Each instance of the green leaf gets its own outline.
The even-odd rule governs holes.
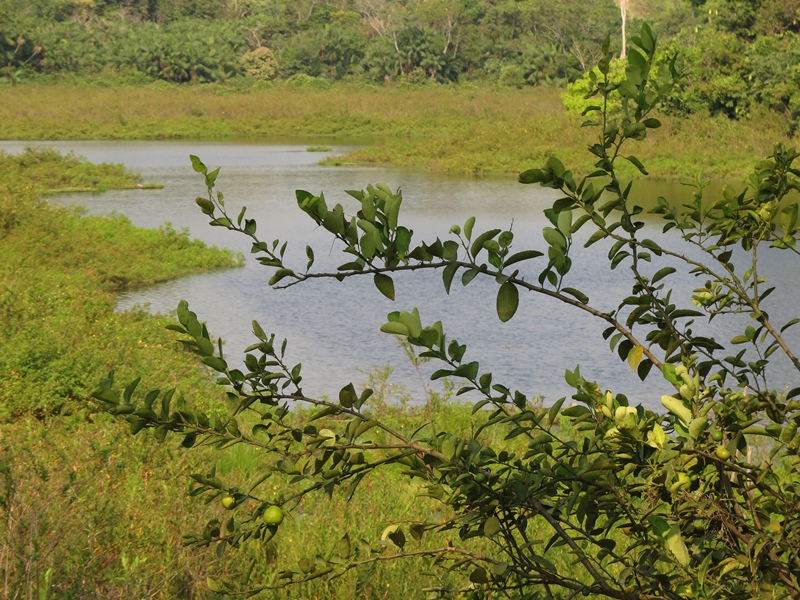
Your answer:
[[[380,331],[386,333],[407,336],[409,335],[409,331],[407,327],[403,324],[398,322],[388,322],[380,327]]]
[[[698,417],[693,419],[689,425],[688,430],[691,438],[697,440],[705,429],[708,422],[708,419],[704,417]]]
[[[503,322],[507,322],[513,317],[517,310],[519,303],[519,290],[511,281],[507,281],[499,287],[496,303],[496,308],[499,319]]]
[[[661,402],[668,411],[679,418],[687,426],[692,420],[693,416],[691,410],[686,405],[683,400],[670,396],[665,395],[661,397]]]
[[[470,216],[465,223],[463,230],[464,235],[467,240],[470,240],[475,222],[475,216]]]
[[[609,235],[606,231],[598,230],[592,234],[584,245],[584,247],[588,247],[601,240],[605,238]]]
[[[566,398],[561,398],[549,409],[548,414],[548,419],[551,424],[554,423],[560,409],[564,402],[565,402]]]
[[[252,325],[253,332],[256,336],[258,338],[263,341],[267,341],[267,336],[263,329],[257,321],[253,320]]]
[[[560,413],[564,416],[571,418],[581,417],[582,416],[591,414],[591,410],[583,406],[577,405],[566,408]]]
[[[311,416],[308,421],[313,421],[331,415],[335,414],[339,414],[340,410],[338,407],[332,406],[327,406]]]
[[[561,288],[561,292],[569,295],[575,297],[580,303],[586,304],[589,302],[589,298],[584,293],[579,290],[569,287]]]
[[[518,181],[523,184],[531,184],[543,182],[547,179],[547,173],[540,169],[531,169],[523,172],[518,176]]]
[[[348,408],[352,407],[358,398],[356,391],[352,383],[349,383],[340,390],[339,395],[339,402],[343,407]]]
[[[120,395],[117,390],[105,389],[100,388],[92,393],[92,397],[105,403],[115,405],[119,404]]]
[[[571,235],[572,227],[572,210],[563,210],[558,213],[557,222],[557,229],[563,234],[565,238],[570,239]]]
[[[202,212],[207,215],[213,215],[216,207],[212,201],[202,197],[197,197],[196,200],[197,205],[201,208]]]
[[[504,265],[506,267],[521,261],[533,259],[544,255],[542,252],[531,250],[526,250],[515,253],[505,260]]]
[[[485,568],[482,567],[478,567],[472,571],[469,576],[470,583],[481,585],[479,584],[485,584],[489,582],[488,574]]]
[[[390,276],[380,273],[376,273],[374,276],[374,283],[377,289],[386,297],[391,300],[395,300],[395,291],[393,281]]]
[[[502,231],[499,229],[494,229],[485,232],[476,237],[471,247],[470,252],[473,258],[477,256],[477,255],[483,248],[484,243],[498,235]]]
[[[496,516],[492,516],[485,521],[483,528],[484,535],[488,536],[492,536],[496,534],[501,531],[502,527],[499,520]]]
[[[195,339],[199,352],[204,355],[213,355],[214,347],[212,343],[209,339],[203,337],[199,337]]]
[[[545,227],[543,230],[543,236],[546,242],[551,246],[558,249],[563,252],[566,251],[567,245],[565,236],[557,229],[550,227]]]
[[[286,268],[278,268],[267,284],[271,286],[276,284],[286,277],[289,276],[294,276],[294,272],[290,269]]]
[[[350,541],[349,534],[345,533],[345,534],[339,541],[337,545],[337,553],[339,557],[346,560],[350,558],[351,554],[351,546]]]
[[[443,271],[443,282],[446,293],[449,295],[452,281],[459,267],[458,263],[451,263],[446,266]]]
[[[387,536],[395,545],[401,549],[405,546],[406,540],[404,533],[402,529],[398,527],[397,529],[388,533]]]
[[[202,362],[214,370],[220,372],[225,372],[227,369],[227,363],[223,359],[213,356],[207,356],[202,358]]]
[[[133,393],[141,380],[141,377],[134,380],[128,385],[124,391],[123,396],[125,402],[130,404]]]
[[[480,272],[480,270],[476,268],[466,269],[462,274],[462,285],[467,286]]]
[[[667,276],[677,271],[672,267],[664,267],[655,273],[651,279],[651,283],[655,283]]]
[[[688,550],[683,540],[678,524],[675,524],[670,527],[666,537],[666,544],[667,548],[673,555],[680,565],[685,567],[689,565],[690,561],[690,558]]]
[[[192,164],[193,170],[204,175],[207,173],[207,169],[203,162],[198,157],[194,155],[189,156]]]
[[[652,431],[648,433],[648,441],[652,443],[655,447],[659,448],[663,448],[664,444],[666,441],[666,435],[663,429],[657,422],[653,427]]]

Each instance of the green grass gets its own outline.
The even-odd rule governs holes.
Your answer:
[[[213,408],[221,398],[189,353],[180,349],[164,327],[168,320],[140,310],[115,312],[118,290],[173,278],[188,272],[236,266],[242,259],[228,251],[210,248],[167,226],[159,230],[136,229],[125,217],[86,217],[75,211],[37,200],[45,191],[66,186],[91,186],[93,191],[135,185],[139,178],[119,165],[94,165],[50,151],[31,150],[16,156],[0,154],[0,170],[4,175],[0,195],[0,386],[0,580],[11,597],[72,598],[188,597],[205,588],[205,570],[216,557],[183,549],[179,533],[190,526],[189,514],[202,513],[203,507],[186,501],[184,476],[197,458],[125,434],[121,425],[93,412],[87,396],[109,369],[116,368],[122,377],[144,372],[165,384],[181,382],[185,399]]]
[[[43,84],[29,83],[6,89],[0,109],[0,136],[6,139],[186,139],[275,138],[281,136],[327,137],[344,140],[358,136],[372,139],[368,146],[345,156],[328,159],[327,164],[362,163],[404,165],[456,173],[514,173],[539,165],[553,154],[584,172],[592,168],[584,150],[595,131],[580,127],[581,118],[565,114],[561,102],[561,90],[553,88],[501,89],[471,85],[382,88],[341,84],[322,91],[275,85],[266,89],[232,90],[222,85],[192,86],[139,85],[103,88],[64,83]],[[646,142],[627,148],[644,161],[653,177],[674,178],[702,173],[709,178],[740,179],[749,173],[754,158],[768,155],[776,141],[786,141],[786,122],[778,115],[762,112],[743,122],[697,115],[687,119],[663,117],[663,128],[650,134]],[[631,165],[627,174],[638,173]]]
[[[129,171],[124,165],[107,163],[98,164],[90,163],[72,154],[62,154],[56,150],[48,148],[26,148],[24,152],[17,154],[6,154],[0,151],[0,162],[8,190],[18,189],[21,182],[36,189],[36,193],[40,195],[68,192],[100,192],[112,189],[162,189],[164,185],[152,183],[142,183],[138,175]]]

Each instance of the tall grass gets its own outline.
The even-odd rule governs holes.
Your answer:
[[[29,83],[5,90],[0,110],[0,139],[170,139],[273,138],[290,135],[341,137],[371,136],[368,147],[330,161],[407,165],[458,173],[513,173],[535,166],[553,153],[589,171],[584,149],[595,131],[581,128],[581,118],[565,114],[560,102],[561,91],[555,88],[503,89],[469,85],[382,88],[341,84],[322,91],[276,84],[268,88],[239,89],[218,85],[181,87],[164,84],[103,88],[64,83],[46,85]],[[786,140],[785,123],[780,116],[764,112],[742,122],[696,115],[687,119],[663,117],[664,127],[635,149],[655,177],[672,178],[701,171],[710,178],[741,178],[748,173],[752,156],[766,156],[776,142]],[[633,166],[627,174],[636,175]]]
[[[74,598],[191,597],[204,576],[205,566],[217,559],[183,549],[179,533],[191,521],[185,500],[185,485],[178,475],[192,469],[192,456],[173,457],[173,450],[126,436],[118,424],[92,412],[87,395],[112,366],[128,375],[145,371],[162,382],[181,382],[187,400],[211,406],[220,401],[208,378],[164,330],[165,318],[155,318],[141,310],[114,312],[117,289],[169,279],[182,273],[237,265],[240,259],[227,251],[209,248],[172,229],[140,230],[121,217],[83,217],[77,212],[37,200],[46,190],[91,181],[96,189],[128,186],[137,177],[116,165],[92,165],[48,151],[30,151],[18,156],[0,155],[0,323],[0,583],[0,598]]]

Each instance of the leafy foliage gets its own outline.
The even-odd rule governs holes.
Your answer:
[[[329,207],[323,196],[297,191],[298,207],[335,239],[347,257],[335,272],[315,271],[315,252],[308,246],[303,264],[288,263],[285,243],[265,241],[243,207],[235,217],[215,187],[217,173],[192,156],[193,168],[204,177],[209,194],[196,202],[211,223],[249,237],[258,262],[273,270],[270,285],[285,288],[318,278],[371,277],[380,293],[393,299],[395,272],[438,270],[446,290],[484,276],[497,282],[496,308],[501,321],[512,320],[525,292],[550,298],[604,321],[610,346],[639,377],[662,376],[664,413],[631,404],[625,394],[584,378],[577,367],[565,372],[573,403],[563,398],[544,411],[518,390],[508,389],[467,355],[467,346],[447,337],[440,322],[425,325],[418,310],[391,312],[382,331],[400,336],[423,357],[440,363],[433,377],[456,380],[459,394],[478,396],[472,412],[479,421],[468,435],[441,430],[425,422],[407,430],[393,426],[368,409],[372,391],[347,384],[333,398],[311,398],[302,391],[302,365],[287,363],[286,344],[253,321],[254,344],[247,348],[243,368],[231,364],[198,316],[182,301],[174,330],[227,390],[231,410],[224,417],[172,404],[173,391],[138,392],[139,378],[120,389],[110,376],[93,395],[100,404],[127,421],[133,434],[149,428],[159,441],[176,434],[184,447],[245,445],[260,449],[264,461],[250,482],[229,482],[212,471],[194,475],[193,495],[234,498],[232,517],[211,521],[188,541],[222,550],[254,543],[266,547],[281,531],[272,507],[279,505],[289,520],[303,499],[319,493],[353,498],[371,473],[398,466],[410,483],[421,482],[425,495],[442,503],[440,515],[388,524],[378,539],[353,529],[326,549],[270,576],[208,581],[212,591],[251,593],[321,578],[334,579],[354,568],[390,560],[426,557],[428,570],[461,576],[454,584],[431,589],[432,596],[487,597],[496,590],[527,598],[586,595],[614,598],[793,598],[800,595],[799,461],[800,387],[783,394],[770,387],[770,356],[779,352],[800,369],[784,332],[799,320],[777,323],[770,318],[766,300],[772,290],[757,269],[766,247],[796,255],[798,204],[789,194],[798,189],[797,153],[780,147],[757,166],[745,189],[708,201],[699,188],[692,203],[676,207],[663,197],[652,212],[663,219],[665,236],[660,242],[643,236],[642,210],[630,185],[620,181],[616,164],[624,160],[646,173],[643,163],[622,150],[661,125],[651,113],[681,79],[673,58],[656,69],[657,40],[646,24],[634,39],[622,81],[609,79],[612,54],[607,43],[589,94],[599,101],[585,112],[599,136],[589,148],[596,170],[579,179],[554,156],[541,168],[523,172],[519,181],[557,189],[561,195],[545,213],[551,224],[543,230],[547,254],[518,246],[513,230],[478,230],[474,217],[452,227],[448,238],[419,243],[398,218],[403,196],[381,184],[349,192],[356,210],[349,216],[341,204]],[[586,228],[589,246],[606,243],[610,269],[627,269],[631,288],[612,311],[598,309],[584,292],[569,286],[575,234]],[[735,334],[726,346],[702,332],[702,320],[728,319]],[[687,299],[670,287],[683,274],[701,283]],[[286,478],[294,487],[276,497],[263,483],[273,476]],[[449,534],[447,544],[433,543],[437,531]],[[607,109],[611,97],[620,103],[613,117]],[[735,317],[744,312],[753,319],[745,325]]]
[[[272,79],[275,75],[278,65],[273,53],[268,48],[260,47],[243,55],[239,60],[239,62],[245,74],[248,76],[261,81],[267,81]]]

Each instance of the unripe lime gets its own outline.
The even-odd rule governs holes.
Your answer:
[[[227,495],[221,499],[222,506],[227,510],[232,510],[236,503],[236,499],[233,496]]]
[[[721,460],[728,460],[731,456],[731,454],[727,447],[723,446],[718,446],[715,451],[715,456]]]
[[[279,525],[284,520],[284,515],[282,510],[278,505],[273,505],[266,509],[263,515],[263,519],[266,524],[271,525]]]
[[[723,438],[723,433],[719,430],[714,430],[711,435],[712,439],[717,442],[722,440]]]

